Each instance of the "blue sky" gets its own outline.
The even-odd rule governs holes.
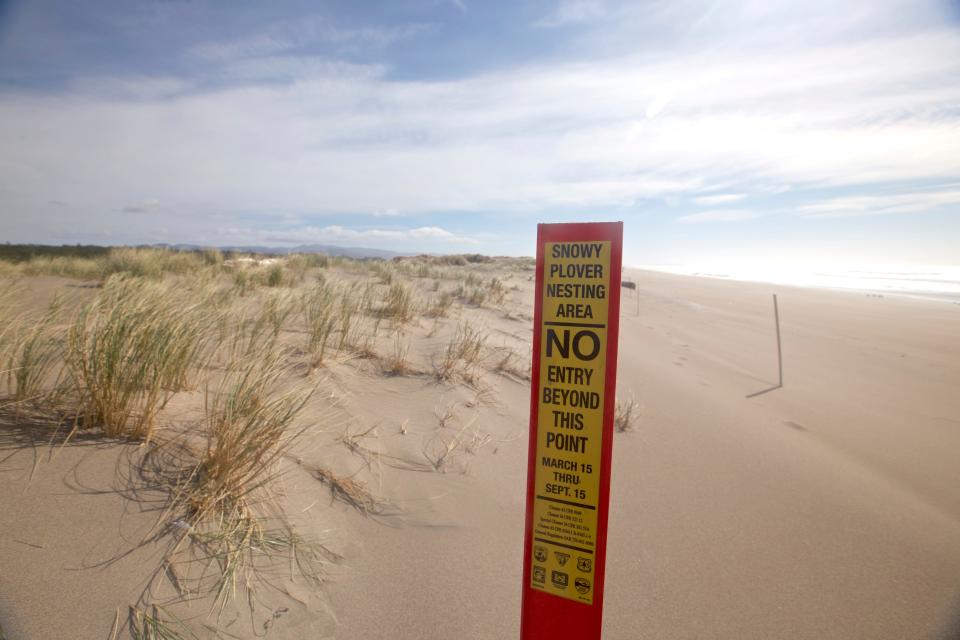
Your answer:
[[[953,0],[744,1],[668,0],[621,2],[595,0],[348,2],[5,2],[0,8],[0,240],[51,243],[341,244],[410,251],[533,254],[536,222],[619,219],[626,222],[626,261],[635,264],[795,264],[960,263],[960,2]]]

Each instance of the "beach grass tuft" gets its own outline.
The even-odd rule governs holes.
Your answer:
[[[66,352],[66,363],[79,404],[79,415],[85,425],[99,425],[108,437],[150,438],[158,411],[173,394],[187,387],[191,369],[197,361],[207,338],[207,318],[200,303],[194,303],[171,286],[123,276],[115,276],[109,280],[96,298],[80,308],[68,333]]]
[[[623,400],[618,399],[615,406],[614,425],[617,432],[625,432],[632,431],[639,416],[639,408],[635,399],[632,396]]]
[[[442,355],[439,361],[434,364],[435,377],[440,381],[447,381],[458,375],[468,380],[472,380],[475,376],[475,371],[482,357],[486,342],[486,333],[465,321],[460,323]]]
[[[63,327],[59,325],[63,302],[62,298],[58,296],[51,302],[46,311],[40,318],[28,318],[20,322],[12,323],[14,328],[5,349],[5,358],[8,390],[13,401],[20,403],[28,400],[37,401],[47,394],[55,394],[60,388],[64,346]]]

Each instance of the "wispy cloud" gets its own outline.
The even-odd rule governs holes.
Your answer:
[[[960,205],[960,189],[953,189],[893,194],[854,196],[833,198],[798,207],[798,215],[809,218],[825,218],[901,214],[929,211],[948,205]]]
[[[480,73],[439,66],[433,38],[450,25],[401,20],[380,25],[316,15],[266,20],[262,29],[211,34],[178,52],[188,66],[154,73],[81,73],[54,90],[5,85],[0,94],[0,187],[4,211],[0,234],[8,236],[27,220],[46,234],[65,229],[113,232],[124,209],[143,209],[150,198],[164,203],[157,214],[174,233],[213,233],[212,227],[247,228],[235,220],[256,218],[269,235],[292,218],[316,223],[297,228],[307,235],[344,241],[472,242],[484,212],[560,216],[574,212],[645,211],[659,205],[680,223],[746,221],[774,209],[806,217],[912,213],[956,206],[956,187],[943,187],[935,197],[916,184],[955,184],[960,176],[960,32],[935,18],[936,3],[905,4],[899,0],[794,3],[626,2],[559,1],[531,28],[529,11],[517,35],[568,39],[566,48]],[[474,226],[455,234],[444,217],[452,211]],[[472,29],[481,29],[483,6],[471,4]],[[706,209],[676,217],[676,211],[691,202]],[[390,52],[413,50],[403,69]],[[382,218],[400,217],[411,224],[396,230]]]
[[[734,209],[714,209],[686,215],[677,218],[677,221],[686,224],[695,223],[718,222],[740,222],[758,218],[767,215],[765,212],[756,210]]]
[[[280,20],[267,25],[257,34],[228,40],[203,43],[190,48],[188,54],[204,60],[233,62],[238,59],[261,57],[293,52],[309,55],[316,50],[319,45],[330,44],[346,47],[382,48],[414,37],[430,29],[429,25],[422,23],[410,23],[395,25],[350,27],[338,24],[323,15],[308,15],[289,20]]]
[[[121,210],[124,213],[150,213],[158,211],[161,203],[156,199],[148,199],[138,203],[125,205]]]
[[[187,202],[217,201],[223,208],[340,211],[528,210],[531,206],[602,206],[678,194],[744,179],[757,184],[838,185],[918,179],[948,179],[960,174],[960,117],[949,117],[948,106],[960,102],[960,86],[947,80],[960,72],[960,36],[940,31],[921,38],[893,38],[772,59],[733,56],[689,57],[651,66],[630,58],[593,65],[576,64],[526,68],[452,81],[391,81],[367,67],[306,58],[263,57],[250,61],[250,78],[289,74],[297,80],[291,85],[256,84],[189,93],[172,98],[133,101],[87,93],[58,96],[7,93],[0,98],[0,140],[9,152],[0,162],[5,182],[65,200],[82,201],[95,194],[113,194],[128,202],[160,189],[160,200]],[[653,120],[644,117],[647,106],[669,77],[679,87],[669,110]]]
[[[400,229],[368,228],[364,229],[352,228],[341,225],[313,226],[308,225],[282,230],[267,230],[245,227],[224,227],[219,230],[222,239],[227,239],[230,243],[249,244],[258,244],[263,243],[285,245],[314,244],[332,244],[336,245],[359,243],[365,246],[396,249],[400,247],[397,242],[424,241],[442,250],[448,250],[452,247],[477,244],[478,240],[469,236],[457,234],[438,226],[428,226]]]
[[[603,2],[599,0],[561,0],[549,14],[537,20],[534,26],[543,27],[559,27],[579,23],[592,21],[607,15],[607,10]]]
[[[726,194],[717,194],[695,197],[694,202],[700,205],[711,206],[721,205],[739,201],[745,198],[747,195],[740,193],[728,193]]]

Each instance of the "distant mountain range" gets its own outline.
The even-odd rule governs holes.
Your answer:
[[[222,251],[230,251],[271,255],[285,255],[295,253],[319,253],[334,256],[342,256],[352,258],[380,258],[387,259],[399,256],[417,255],[413,253],[403,253],[379,249],[360,247],[347,247],[328,245],[309,244],[290,247],[246,246],[222,246],[216,247]],[[148,246],[160,248],[167,248],[179,250],[200,250],[208,248],[200,245],[182,244],[156,244]]]

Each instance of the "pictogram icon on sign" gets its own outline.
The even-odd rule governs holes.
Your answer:
[[[591,584],[589,580],[585,578],[577,578],[575,581],[575,587],[578,592],[582,594],[585,594],[589,592],[591,587]]]

